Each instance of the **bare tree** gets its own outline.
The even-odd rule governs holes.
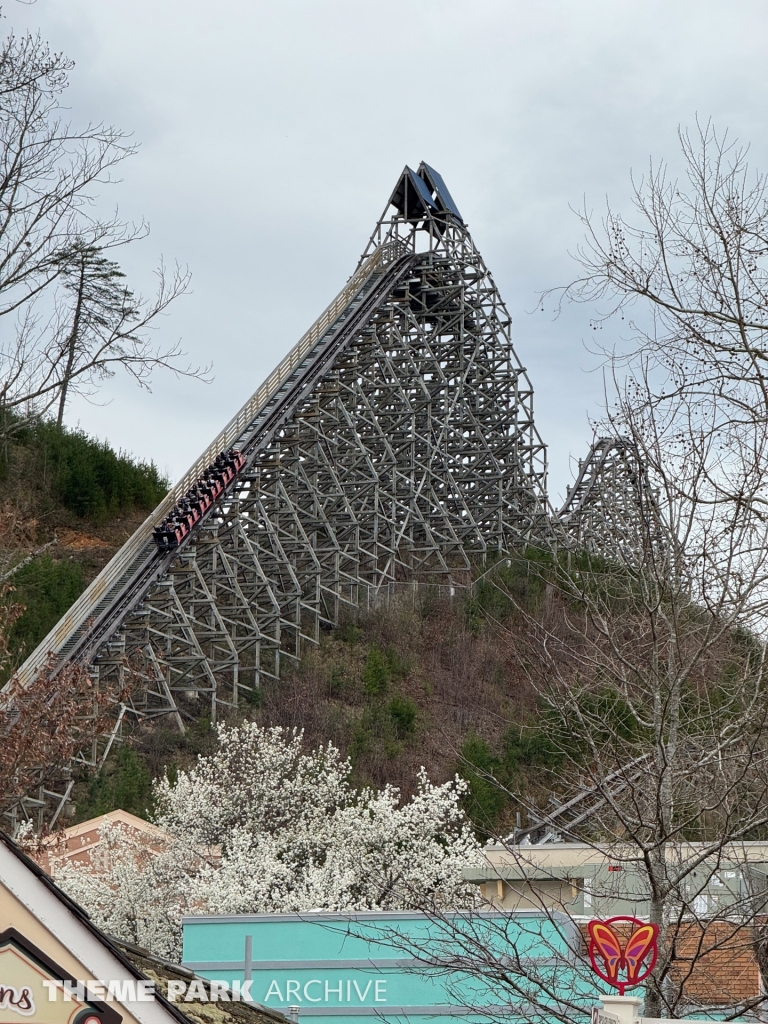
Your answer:
[[[579,214],[586,235],[575,256],[582,272],[572,283],[545,295],[589,304],[596,312],[592,326],[624,321],[621,340],[605,352],[613,371],[641,360],[654,381],[654,394],[686,392],[689,414],[694,415],[696,398],[717,394],[721,399],[717,411],[725,426],[733,420],[768,417],[768,177],[749,168],[747,148],[718,133],[711,123],[697,124],[695,132],[679,131],[684,176],[675,179],[666,163],[650,163],[648,174],[632,182],[633,216],[622,214],[608,204],[604,216],[596,217],[585,204]]]
[[[197,374],[198,370],[179,370],[177,360],[183,356],[178,342],[165,349],[154,347],[145,330],[186,287],[188,276],[176,269],[169,277],[163,264],[158,271],[158,292],[148,304],[124,285],[125,277],[118,264],[103,254],[111,247],[76,244],[64,257],[62,270],[63,296],[59,296],[55,329],[48,334],[49,343],[44,349],[48,363],[47,392],[42,385],[44,376],[38,376],[38,401],[44,401],[47,393],[56,396],[58,406],[57,423],[61,427],[67,401],[73,392],[89,394],[100,381],[113,375],[118,366],[126,371],[142,386],[146,387],[153,370],[158,367],[172,367],[178,372]]]
[[[583,935],[586,907],[575,894],[553,897],[552,882],[570,880],[545,866],[529,839],[547,833],[580,841],[617,870],[592,884],[591,906],[628,906],[659,927],[659,957],[646,985],[645,1016],[680,1017],[701,1003],[717,1003],[729,1018],[765,1005],[765,985],[748,993],[728,990],[722,968],[743,953],[764,967],[768,908],[768,701],[765,624],[768,607],[768,408],[766,384],[768,182],[759,175],[750,181],[743,151],[727,147],[707,125],[695,143],[681,135],[689,184],[669,183],[662,167],[634,190],[643,222],[635,228],[610,211],[600,229],[584,214],[588,242],[579,253],[584,273],[565,293],[586,301],[608,300],[607,317],[635,304],[631,341],[609,352],[609,410],[600,432],[625,452],[636,495],[628,506],[623,502],[630,489],[594,486],[586,533],[573,521],[563,523],[560,544],[548,559],[531,559],[526,567],[543,581],[546,601],[526,602],[499,566],[495,579],[515,611],[497,630],[524,667],[538,700],[538,727],[557,754],[555,769],[539,771],[539,788],[553,792],[560,807],[510,793],[535,828],[494,836],[496,864],[506,864],[524,902],[537,907],[563,941],[549,940],[548,957],[561,965],[559,987],[543,960],[510,954],[509,922],[492,925],[443,916],[413,893],[413,899],[443,930],[439,957],[426,944],[410,949],[437,969],[463,971],[508,996],[519,1007],[528,998],[538,1015],[566,1019],[585,1010],[586,946]]]
[[[153,345],[145,331],[188,286],[189,274],[176,267],[170,275],[161,264],[157,295],[147,303],[124,286],[119,266],[110,258],[110,252],[146,236],[147,225],[126,225],[116,216],[104,220],[94,213],[99,186],[114,182],[114,168],[137,151],[122,131],[102,124],[90,124],[79,130],[62,118],[61,98],[73,63],[50,49],[39,37],[9,35],[0,48],[0,324],[8,324],[0,344],[0,406],[4,431],[56,408],[60,424],[68,397],[76,390],[87,392],[121,365],[145,387],[153,369],[165,366],[177,373],[200,376],[200,369],[183,365],[179,345],[164,347]]]
[[[692,414],[680,394],[662,403],[647,379],[632,382],[630,397],[619,404],[614,424],[631,443],[657,494],[641,511],[635,545],[607,558],[585,552],[562,555],[550,582],[569,610],[556,628],[538,615],[525,614],[532,679],[562,761],[561,772],[592,793],[596,807],[585,832],[620,865],[631,864],[642,883],[636,897],[645,914],[660,927],[660,956],[645,999],[647,1016],[679,1016],[690,1000],[690,979],[699,954],[706,950],[711,959],[713,942],[732,944],[738,932],[746,943],[766,903],[747,886],[719,908],[708,900],[712,882],[726,866],[748,884],[753,874],[749,841],[768,837],[768,705],[762,625],[768,605],[768,527],[753,499],[768,486],[768,431],[765,422],[722,424],[714,396],[708,403],[716,428],[708,430],[700,394]]]
[[[111,720],[114,703],[128,696],[105,691],[96,686],[82,666],[68,665],[55,676],[47,664],[29,686],[22,687],[14,675],[4,688],[0,700],[0,812],[8,812],[20,804],[20,798],[37,789],[44,790],[67,774],[73,759],[96,729],[106,729]],[[0,588],[0,672],[7,670],[12,659],[8,643],[9,631],[25,608],[13,601],[13,588],[3,582]]]
[[[436,971],[456,974],[457,999],[470,978],[479,1004],[509,1005],[511,1013],[567,1021],[584,1012],[591,1001],[585,920],[595,912],[632,913],[659,926],[659,959],[646,983],[645,1016],[675,1018],[712,1003],[731,1017],[764,1005],[764,989],[744,992],[728,984],[739,956],[750,959],[753,980],[763,962],[768,901],[768,693],[762,624],[768,611],[768,525],[750,497],[768,487],[768,422],[735,422],[725,432],[712,394],[708,416],[699,395],[692,413],[683,392],[661,401],[650,378],[632,378],[602,428],[633,453],[642,486],[634,504],[634,530],[629,534],[627,510],[606,502],[602,537],[619,527],[621,542],[605,550],[564,545],[547,559],[519,557],[519,567],[543,582],[547,599],[528,602],[503,562],[489,575],[515,609],[509,621],[494,624],[499,638],[520,660],[538,700],[536,730],[546,736],[555,768],[538,768],[538,793],[555,795],[555,803],[509,792],[529,821],[510,835],[489,833],[488,875],[507,887],[505,905],[539,909],[535,918],[446,914],[416,891],[408,896],[432,920],[431,940],[405,938],[389,928],[385,938]],[[547,859],[547,848],[530,844],[547,836],[581,842],[596,867],[586,873],[584,848],[569,867]],[[490,880],[489,903],[497,903],[496,883]],[[486,771],[485,782],[503,785]]]

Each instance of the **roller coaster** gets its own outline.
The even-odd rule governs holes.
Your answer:
[[[551,542],[557,522],[546,497],[546,449],[534,426],[532,386],[512,347],[508,312],[441,175],[425,163],[404,169],[352,277],[333,301],[18,670],[23,686],[71,661],[87,667],[95,686],[130,695],[116,710],[112,733],[94,737],[56,784],[41,785],[7,812],[11,829],[23,817],[39,826],[54,823],[68,800],[77,768],[96,769],[127,722],[166,718],[181,731],[203,714],[215,721],[220,711],[254,699],[264,679],[275,679],[348,610],[374,602],[382,588],[396,582],[467,584],[479,565],[523,544]],[[594,447],[587,461],[593,476],[590,498],[586,470],[560,516],[566,533],[575,538],[596,507],[599,475],[608,471],[607,452]]]

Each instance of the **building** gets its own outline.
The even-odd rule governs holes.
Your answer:
[[[513,949],[518,962],[543,982],[558,965],[559,983],[588,1009],[601,994],[592,972],[574,965],[563,970],[562,963],[572,962],[568,945],[580,942],[579,934],[565,916],[524,910],[514,914],[496,910],[479,914],[445,913],[440,921],[416,912],[385,912],[225,915],[185,917],[183,965],[201,975],[234,983],[252,980],[252,996],[261,1003],[311,1020],[314,1024],[371,1024],[371,1017],[387,1022],[407,1020],[416,1024],[446,1024],[458,1017],[468,1024],[502,1018],[517,1020],[529,1017],[530,1002],[513,1003],[509,988],[451,966],[460,948],[457,937],[462,930],[473,931],[478,950],[490,951],[502,963]],[[542,1000],[549,998],[544,988],[539,985]],[[537,984],[533,980],[526,990],[534,992]]]
[[[676,925],[676,943],[680,975],[686,979],[684,991],[693,1004],[715,1006],[757,999],[765,992],[759,962],[764,941],[759,932],[768,929],[768,842],[746,842],[724,848],[716,861],[705,860],[686,884],[686,897],[690,910]],[[588,920],[624,915],[648,920],[649,907],[644,880],[636,861],[636,851],[594,844],[554,842],[530,845],[488,846],[485,851],[485,864],[464,869],[464,878],[479,885],[488,907],[513,911],[549,910],[565,916],[582,932],[586,949]],[[703,845],[690,843],[668,850],[669,862],[699,856]]]
[[[281,1013],[245,1003],[211,1001],[211,985],[182,968],[156,959],[144,951],[113,941],[94,926],[84,911],[56,886],[49,876],[5,835],[0,832],[0,1024],[202,1024],[288,1024]],[[191,999],[179,1004],[167,998],[171,981],[188,990],[190,981],[197,981]]]
[[[637,852],[633,849],[574,842],[552,842],[535,845],[496,845],[485,847],[485,864],[466,868],[463,873],[467,880],[478,884],[489,906],[507,910],[555,908],[576,919],[603,918],[621,914],[644,918],[648,912],[643,876],[637,865]],[[724,848],[716,862],[704,861],[699,872],[691,876],[688,891],[691,906],[697,917],[722,915],[729,907],[750,897],[768,903],[768,842],[744,842]],[[668,861],[698,856],[703,845],[691,843],[668,849]]]
[[[121,809],[117,809],[104,814],[50,834],[43,841],[42,845],[29,854],[47,872],[68,862],[94,866],[98,860],[99,852],[103,850],[103,830],[105,826],[117,826],[124,830],[127,836],[149,855],[160,853],[168,847],[170,838],[164,830],[137,816]]]

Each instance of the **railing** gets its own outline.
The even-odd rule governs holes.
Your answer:
[[[354,296],[375,272],[404,255],[408,250],[403,242],[396,240],[377,248],[352,276],[339,294],[266,379],[105,567],[19,669],[18,676],[24,686],[29,685],[51,653],[57,653],[80,625],[92,615],[99,602],[128,570],[150,541],[153,528],[167,515],[176,503],[200,477],[203,471],[221,451],[231,447],[273,395],[307,356],[318,341],[349,304]]]
[[[349,304],[354,295],[374,272],[405,253],[407,247],[399,241],[379,247],[353,275],[345,287],[233,418],[197,460],[166,498],[170,508],[195,483],[208,464],[223,450],[231,446],[272,396],[302,362],[317,342]]]
[[[369,612],[381,609],[388,610],[395,603],[410,603],[414,609],[426,599],[435,598],[439,600],[452,600],[458,596],[465,596],[472,589],[469,585],[456,582],[444,584],[422,581],[389,581],[377,585],[362,583],[357,583],[358,607],[361,611]]]

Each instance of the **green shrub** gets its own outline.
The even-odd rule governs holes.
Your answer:
[[[550,711],[545,713],[544,726],[546,734],[551,737],[550,750],[566,752],[573,761],[589,761],[593,742],[600,747],[611,748],[628,751],[632,745],[647,739],[647,730],[637,719],[631,706],[623,697],[609,686],[598,689],[586,688],[581,690],[574,684],[573,693],[581,708],[584,718],[591,722],[591,736],[589,742],[583,736],[577,739],[574,735],[566,716],[561,716],[559,712]]]
[[[514,607],[512,602],[505,592],[503,580],[482,579],[474,586],[474,604],[480,613],[496,621],[502,621],[510,616]]]
[[[251,709],[256,710],[262,707],[264,702],[264,692],[261,686],[254,688],[243,686],[238,687],[238,699],[242,704]]]
[[[358,625],[350,618],[339,623],[335,631],[336,637],[343,642],[348,643],[353,645],[359,642],[362,636],[362,631]]]
[[[369,649],[362,675],[363,686],[366,693],[373,696],[382,694],[386,689],[390,675],[389,661],[385,653],[376,644],[372,644]]]
[[[460,750],[461,759],[457,771],[469,783],[469,792],[464,801],[465,810],[481,834],[493,833],[502,814],[509,804],[509,798],[506,792],[488,776],[498,779],[502,765],[500,759],[494,754],[486,741],[473,733],[466,740]]]
[[[347,689],[349,684],[349,680],[343,667],[339,665],[334,665],[328,678],[328,693],[330,697],[337,697],[343,694]]]
[[[372,755],[377,751],[382,751],[388,759],[393,759],[401,753],[405,742],[415,733],[418,710],[415,703],[410,699],[396,694],[386,703],[378,698],[379,694],[375,693],[365,706],[352,736],[349,752],[353,765],[357,766],[362,758]],[[381,664],[375,659],[375,665]],[[379,651],[384,661],[384,655]]]
[[[119,808],[146,819],[151,808],[152,798],[151,776],[143,760],[134,748],[126,744],[121,744],[102,770],[91,780],[86,795],[77,801],[77,819],[81,822]]]
[[[553,562],[551,554],[534,548],[528,548],[522,553],[512,554],[500,561],[479,578],[473,587],[467,610],[470,623],[476,632],[477,620],[484,616],[497,621],[503,621],[511,616],[517,605],[532,612],[538,606],[545,592],[548,577],[553,573]]]
[[[10,630],[9,641],[11,649],[18,656],[32,650],[43,639],[82,592],[84,588],[82,569],[80,564],[54,561],[49,555],[44,555],[19,568],[12,578],[15,591],[11,596],[13,601],[25,606],[25,611]]]
[[[555,742],[544,729],[537,725],[529,728],[518,726],[512,727],[502,736],[498,751],[493,750],[486,740],[473,733],[469,735],[460,750],[460,760],[457,768],[458,774],[469,783],[469,793],[464,803],[468,815],[474,823],[479,835],[496,834],[509,814],[514,793],[525,791],[531,779],[538,784],[547,772],[562,767],[563,756]]]
[[[524,728],[517,726],[508,729],[502,738],[504,774],[510,780],[527,768],[539,768],[554,770],[562,765],[564,758],[561,745],[549,736],[547,732],[539,728]]]
[[[380,706],[364,708],[360,719],[355,728],[350,742],[349,753],[353,766],[357,765],[362,758],[370,754],[382,739],[383,732]]]
[[[409,664],[400,654],[396,647],[390,646],[385,650],[384,654],[390,679],[401,679],[407,676],[409,669]]]
[[[397,739],[402,739],[412,734],[415,730],[417,711],[416,705],[411,699],[395,695],[389,702],[387,709]]]

